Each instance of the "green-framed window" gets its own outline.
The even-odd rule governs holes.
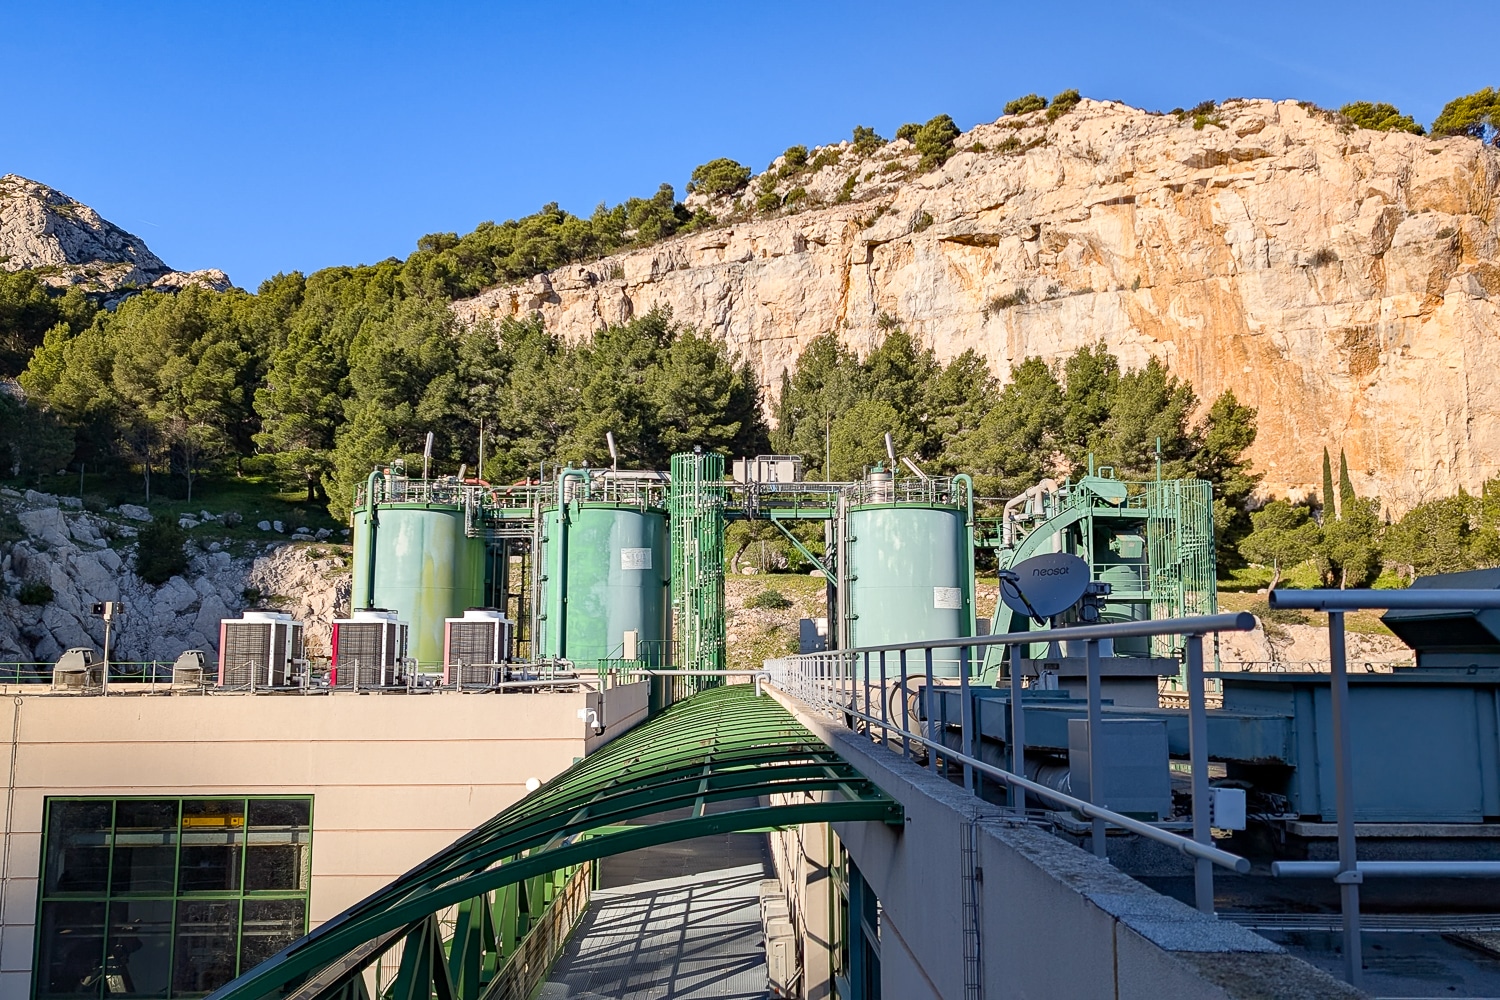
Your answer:
[[[170,998],[203,996],[306,934],[311,866],[312,797],[222,797],[100,798],[48,797],[45,803],[33,987],[34,998]]]
[[[881,909],[877,898],[843,845],[829,829],[831,863],[829,867],[833,925],[830,946],[834,1000],[881,1000],[880,943]]]

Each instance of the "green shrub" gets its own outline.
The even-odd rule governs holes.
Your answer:
[[[1268,622],[1280,625],[1297,625],[1312,624],[1312,620],[1304,611],[1289,609],[1272,609],[1267,601],[1259,601],[1251,606],[1250,611],[1264,623]]]
[[[987,148],[983,142],[975,142],[970,146],[968,151],[977,154],[987,152]]]
[[[793,602],[778,590],[769,588],[750,597],[745,604],[746,608],[772,610],[783,610],[793,606]]]
[[[795,145],[786,149],[782,156],[783,162],[779,172],[783,176],[788,176],[801,170],[808,164],[808,151],[805,145]]]
[[[841,158],[841,152],[839,148],[830,146],[820,151],[812,160],[809,165],[810,171],[817,172],[825,167],[837,165]]]
[[[1379,131],[1403,131],[1418,135],[1424,134],[1424,128],[1408,115],[1402,115],[1396,107],[1388,103],[1354,102],[1342,106],[1338,111],[1357,127]]]
[[[794,206],[808,199],[808,194],[804,187],[799,185],[794,187],[788,192],[783,200],[783,205],[789,207]]]
[[[33,581],[22,584],[18,590],[17,597],[21,604],[31,606],[39,606],[51,603],[54,598],[54,593],[51,587],[47,583]]]
[[[782,204],[782,198],[774,189],[774,188],[761,190],[757,197],[755,205],[756,210],[760,212],[767,212],[774,211],[780,208]]]
[[[921,156],[918,166],[919,171],[926,171],[942,165],[954,153],[954,142],[961,133],[951,117],[945,114],[933,117],[916,132],[913,142]]]
[[[140,530],[138,538],[139,544],[136,557],[136,574],[152,585],[163,584],[172,577],[184,573],[188,567],[185,549],[188,534],[171,519],[157,517]]]
[[[1025,288],[1019,288],[1011,293],[994,297],[985,306],[981,312],[986,320],[991,314],[1021,305],[1029,303],[1029,296]]]
[[[1047,108],[1048,101],[1040,95],[1033,92],[1005,103],[1004,114],[1009,115],[1020,115]]]
[[[1069,89],[1060,93],[1053,98],[1047,110],[1046,118],[1049,122],[1054,121],[1071,111],[1082,99],[1078,89]]]
[[[914,232],[921,232],[930,227],[934,221],[933,217],[927,212],[923,211],[915,223],[913,229]]]
[[[1222,122],[1221,116],[1216,113],[1214,114],[1198,114],[1194,115],[1192,127],[1196,130],[1201,130],[1205,127],[1210,125],[1221,128],[1225,128]]]
[[[995,149],[1002,154],[1007,154],[1019,150],[1023,144],[1017,135],[1013,134],[1004,139]]]
[[[864,156],[886,144],[886,140],[880,136],[871,128],[859,125],[853,129],[852,144],[853,150],[857,155]]]
[[[751,169],[730,158],[717,158],[694,168],[688,186],[688,191],[702,193],[711,197],[734,194],[744,188],[752,175]]]
[[[850,201],[858,180],[857,173],[850,173],[845,179],[838,195],[835,200],[836,204],[846,203]]]
[[[911,142],[915,142],[915,138],[922,126],[914,122],[901,125],[897,130],[895,135],[896,139],[903,139]]]
[[[0,542],[12,542],[21,540],[26,537],[26,532],[14,513],[0,509]]]

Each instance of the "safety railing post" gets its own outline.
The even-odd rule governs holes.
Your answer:
[[[879,690],[880,710],[880,716],[883,723],[882,727],[881,746],[889,748],[889,743],[887,679],[887,664],[886,651],[882,650],[879,655],[879,670],[880,686]]]
[[[1328,611],[1335,780],[1335,792],[1339,872],[1334,881],[1339,885],[1343,928],[1343,945],[1346,979],[1353,986],[1360,987],[1362,978],[1362,942],[1360,924],[1360,885],[1362,877],[1358,869],[1352,782],[1352,738],[1349,713],[1349,693],[1345,646],[1344,611]]]
[[[899,672],[898,687],[901,706],[901,729],[903,733],[912,731],[907,684],[907,651],[904,649],[899,652]],[[909,740],[903,738],[902,742],[903,756],[910,758],[914,752]]]
[[[925,656],[925,685],[923,695],[926,711],[926,728],[928,739],[934,744],[938,743],[938,712],[934,711],[935,699],[933,649],[929,647],[924,650]],[[929,769],[935,773],[938,771],[938,756],[935,746],[930,745],[928,749]]]
[[[1089,758],[1088,769],[1089,791],[1088,802],[1107,807],[1099,785],[1101,771],[1100,763],[1102,718],[1100,653],[1097,639],[1086,642],[1087,684],[1087,726],[1089,746]],[[1106,823],[1101,817],[1094,817],[1092,824],[1092,847],[1094,855],[1107,860]]]
[[[1010,667],[1011,725],[1010,753],[1012,773],[1025,777],[1025,721],[1021,682],[1021,644],[1011,645],[1009,652]],[[1012,785],[1009,796],[1011,805],[1019,815],[1025,813],[1025,790]]]
[[[871,716],[870,707],[870,679],[871,675],[870,652],[865,652],[862,657],[862,676],[860,682],[860,689],[863,693],[863,713],[867,719]],[[858,705],[858,692],[856,692],[856,708]],[[873,736],[873,732],[868,734]]]
[[[960,712],[960,749],[966,758],[974,758],[974,706],[972,702],[969,678],[970,652],[968,645],[964,645],[960,647],[959,666],[960,694],[961,701]],[[971,764],[966,761],[963,766],[963,780],[965,789],[972,792],[977,791],[975,784],[975,772]]]
[[[1203,636],[1190,634],[1186,639],[1186,680],[1188,689],[1191,784],[1194,841],[1212,845],[1210,817],[1206,694],[1203,673]],[[1200,858],[1194,861],[1196,906],[1202,913],[1214,913],[1213,865],[1208,860]]]

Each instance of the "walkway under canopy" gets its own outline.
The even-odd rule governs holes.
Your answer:
[[[730,685],[697,694],[607,745],[404,875],[214,993],[209,1000],[262,1000],[292,996],[304,1000],[359,1000],[366,996],[362,971],[398,943],[404,943],[394,996],[480,1000],[493,991],[526,928],[517,924],[517,896],[540,895],[546,876],[599,858],[704,835],[819,822],[868,820],[900,825],[902,808],[835,754],[769,696],[757,696],[749,685]],[[436,915],[457,906],[455,929],[446,945]],[[705,812],[706,803],[745,800],[728,811]],[[787,795],[782,804],[768,804],[765,795]],[[676,816],[653,822],[651,816],[675,811]]]

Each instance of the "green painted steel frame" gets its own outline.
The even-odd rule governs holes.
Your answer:
[[[255,1000],[292,995],[318,1000],[336,997],[384,948],[370,950],[370,942],[403,936],[421,952],[430,932],[423,928],[447,907],[479,907],[486,894],[510,887],[530,889],[526,882],[585,862],[646,847],[713,834],[813,822],[876,821],[898,826],[905,821],[902,808],[798,723],[773,698],[756,696],[750,685],[728,685],[693,696],[589,756],[438,854],[210,996],[212,1000]],[[484,977],[465,973],[475,967],[470,948],[479,948],[481,964],[510,941],[515,930],[483,925],[484,917],[471,912],[454,938],[448,963],[416,962],[400,985],[428,976],[422,988],[454,989],[453,1000],[479,1000]],[[709,814],[707,804],[754,797],[757,805]],[[629,822],[686,807],[689,817],[630,826]],[[787,795],[782,804],[764,804],[760,796]],[[332,966],[345,970],[330,979],[320,974]],[[358,964],[348,962],[353,952],[368,953]],[[296,989],[310,977],[313,991]]]
[[[674,637],[679,653],[678,665],[686,670],[722,671],[726,662],[726,621],[724,597],[724,546],[727,485],[724,481],[724,457],[716,453],[681,453],[672,456],[669,500]],[[689,677],[678,680],[678,689],[685,694],[720,683],[716,677]]]

